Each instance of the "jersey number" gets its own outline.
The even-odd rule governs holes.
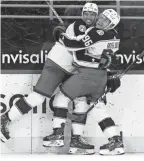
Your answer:
[[[87,35],[81,40],[83,41],[85,46],[90,46],[93,42],[90,38],[90,37],[91,36]]]

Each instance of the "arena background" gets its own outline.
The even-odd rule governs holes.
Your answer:
[[[40,75],[46,56],[48,52],[54,44],[54,41],[52,33],[54,27],[60,24],[48,6],[45,0],[25,0],[21,1],[15,0],[11,1],[3,0],[1,2],[1,75],[0,75],[2,82],[1,105],[1,112],[2,114],[6,112],[18,98],[31,92],[36,82]],[[144,75],[144,57],[140,60],[138,60],[130,72],[122,78],[122,87],[113,95],[108,93],[108,107],[107,109],[118,125],[122,128],[124,135],[125,152],[144,152],[144,134],[143,125],[144,119],[143,115],[144,111],[143,106],[144,102],[143,97],[144,85],[143,87]],[[11,127],[11,131],[12,139],[6,144],[1,144],[1,154],[14,153],[51,153],[63,154],[67,153],[70,133],[70,120],[68,120],[67,127],[65,131],[66,136],[66,146],[63,148],[46,148],[42,147],[42,138],[52,132],[52,115],[53,115],[48,106],[48,98],[40,107],[36,107],[33,111],[29,113],[20,120],[17,120]],[[104,9],[109,8],[114,8],[121,14],[121,21],[117,29],[121,38],[121,47],[119,52],[120,60],[117,66],[112,66],[112,70],[124,70],[131,62],[135,60],[135,55],[139,54],[144,48],[144,1],[125,1],[115,0],[109,1],[97,0],[92,2],[99,4],[100,12]],[[80,18],[82,6],[86,1],[51,1],[51,3],[65,23],[67,25],[76,19]],[[106,140],[96,123],[95,118],[95,108],[89,115],[84,135],[90,143],[95,144],[96,151],[98,151],[99,146],[103,144]]]

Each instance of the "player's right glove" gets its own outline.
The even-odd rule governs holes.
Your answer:
[[[108,77],[111,76],[111,79],[108,79],[107,82],[107,88],[109,88],[111,93],[115,92],[120,86],[121,84],[120,78],[118,77],[113,77],[112,79],[112,75],[116,75],[114,73],[110,72],[108,72]]]
[[[112,55],[109,53],[111,53],[111,49],[110,51],[108,50],[104,50],[101,56],[99,67],[99,68],[103,69],[107,69],[111,64],[112,60]]]

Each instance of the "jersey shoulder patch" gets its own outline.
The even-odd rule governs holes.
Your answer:
[[[104,35],[104,31],[102,30],[97,30],[95,31],[99,34],[97,35],[103,36]]]
[[[83,34],[85,33],[83,32],[85,32],[87,28],[85,24],[82,20],[79,20],[75,21],[74,27],[74,31],[76,36]]]
[[[80,25],[79,28],[80,33],[81,32],[85,32],[86,30],[86,26],[84,25]]]

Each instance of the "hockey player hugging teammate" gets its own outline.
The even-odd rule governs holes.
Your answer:
[[[75,68],[72,64],[73,62],[73,57],[71,53],[62,45],[58,42],[56,42],[52,49],[50,51],[48,55],[48,59],[46,61],[40,77],[35,87],[33,92],[31,92],[28,96],[18,100],[7,113],[2,116],[1,117],[1,140],[4,142],[8,141],[10,138],[9,128],[9,124],[13,121],[17,119],[20,119],[23,115],[28,113],[32,108],[39,105],[43,103],[43,102],[46,96],[47,97],[51,98],[59,84],[63,82],[69,77],[72,75]],[[90,3],[86,3],[86,4],[83,8],[82,16],[83,14],[82,20],[79,21],[79,20],[72,24],[67,28],[66,33],[69,35],[73,34],[75,32],[76,35],[83,34],[87,28],[88,28],[95,25],[97,16],[98,14],[98,8],[96,4]],[[56,27],[55,35],[57,39],[57,32],[59,37],[59,31]],[[65,28],[63,27],[59,27],[59,30],[60,28],[62,32],[65,32]],[[57,111],[54,111],[54,117],[57,113]]]
[[[91,96],[93,101],[99,98],[105,91],[106,86],[111,89],[110,92],[114,92],[120,86],[120,82],[119,77],[111,80],[107,80],[107,69],[111,63],[111,57],[119,48],[119,41],[117,33],[112,29],[119,23],[120,17],[113,9],[107,9],[100,15],[95,27],[85,29],[85,33],[76,37],[73,35],[62,34],[63,44],[68,50],[73,52],[74,64],[77,68],[77,73],[72,76],[61,85],[61,91],[58,92],[51,102],[51,106],[55,107],[54,108],[54,112],[56,110],[59,112],[54,117],[54,130],[52,134],[44,138],[43,145],[48,147],[51,146],[64,146],[64,125],[66,120],[68,104],[70,100],[74,100],[74,104],[75,106],[73,114],[75,117],[79,117],[80,115],[84,115],[88,109],[87,98],[84,96]],[[105,155],[105,154],[110,155],[124,154],[124,152],[122,140],[122,136],[117,132],[115,124],[112,118],[108,115],[103,107],[105,104],[105,100],[103,100],[96,105],[97,111],[97,115],[96,119],[101,129],[108,137],[109,143],[101,147],[99,153]],[[94,146],[86,143],[81,137],[83,133],[83,129],[86,122],[86,119],[80,122],[81,121],[72,120],[72,133],[70,145],[69,153],[74,154],[90,154],[94,153]],[[62,113],[62,109],[66,109]],[[110,75],[113,73],[109,73]]]

